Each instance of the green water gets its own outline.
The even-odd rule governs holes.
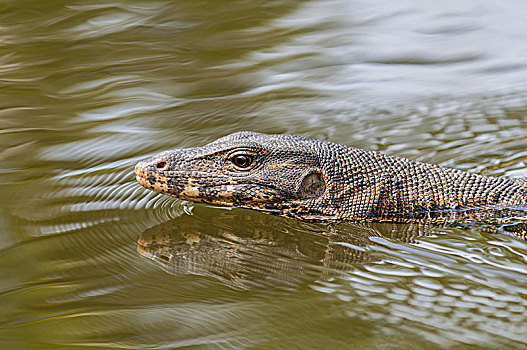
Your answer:
[[[520,1],[139,1],[8,1],[0,2],[0,349],[150,349],[193,348],[216,349],[522,349],[527,343],[527,243],[512,237],[462,229],[380,224],[343,224],[334,227],[304,223],[245,210],[217,208],[156,195],[135,183],[134,163],[160,150],[204,144],[228,133],[241,130],[300,134],[493,176],[527,177],[527,3]]]

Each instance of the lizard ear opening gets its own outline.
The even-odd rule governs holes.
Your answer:
[[[301,199],[315,198],[320,196],[325,192],[326,186],[323,178],[321,172],[313,172],[306,175],[302,181],[298,193]]]

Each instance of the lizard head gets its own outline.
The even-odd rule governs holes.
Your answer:
[[[254,209],[273,214],[293,217],[306,220],[331,221],[328,214],[320,210],[328,185],[328,176],[321,163],[319,152],[315,152],[312,145],[314,140],[292,135],[269,135],[251,132],[238,132],[221,138],[202,147],[179,149],[162,152],[138,163],[135,168],[138,182],[144,187],[157,192],[187,200],[223,206],[230,206]]]

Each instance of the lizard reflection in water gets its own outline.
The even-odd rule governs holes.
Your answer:
[[[485,230],[506,233],[526,239],[527,201],[527,181],[523,179],[512,179],[501,177],[490,177],[415,161],[319,140],[290,135],[268,135],[251,132],[239,132],[224,137],[202,147],[179,149],[163,152],[137,164],[135,170],[138,182],[143,186],[157,192],[197,202],[254,209],[267,213],[323,223],[358,222],[382,222],[448,224],[474,224]]]
[[[369,252],[366,247],[371,245],[370,237],[375,236],[402,242],[414,242],[416,237],[429,233],[423,225],[407,225],[403,231],[399,225],[388,223],[370,223],[345,225],[338,228],[315,224],[290,221],[284,222],[277,218],[262,217],[256,213],[220,211],[212,224],[206,214],[196,207],[192,216],[184,215],[146,230],[140,236],[137,249],[140,254],[159,263],[166,272],[178,276],[191,274],[214,278],[234,289],[249,289],[259,287],[279,287],[328,278],[351,269],[356,264],[379,262],[381,258]]]

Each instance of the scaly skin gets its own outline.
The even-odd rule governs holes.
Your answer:
[[[526,218],[527,213],[527,181],[484,176],[415,161],[319,140],[290,135],[268,135],[251,132],[239,132],[224,137],[202,147],[172,150],[160,153],[137,164],[135,170],[138,182],[143,186],[154,191],[183,199],[217,205],[241,207],[304,220],[332,223],[344,221],[411,222],[444,223],[458,221],[508,222],[502,215]],[[525,232],[513,234],[523,236]],[[236,160],[242,167],[235,165]]]

